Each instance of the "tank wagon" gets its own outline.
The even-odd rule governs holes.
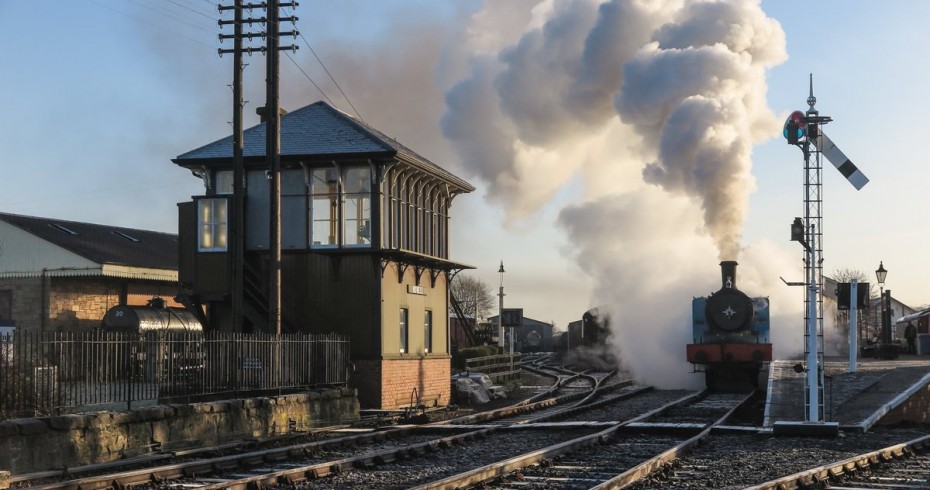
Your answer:
[[[118,305],[109,309],[101,322],[101,329],[106,332],[117,332],[138,340],[121,344],[122,352],[117,353],[114,361],[132,359],[128,367],[130,375],[143,382],[161,385],[159,396],[171,396],[184,394],[195,389],[201,381],[205,362],[203,326],[192,313],[182,308],[167,307],[162,298],[154,298],[145,305]]]
[[[154,298],[145,305],[120,305],[110,308],[105,315],[101,324],[102,329],[106,331],[130,332],[143,334],[153,332],[203,332],[203,326],[192,313],[183,308],[167,307],[161,298]]]

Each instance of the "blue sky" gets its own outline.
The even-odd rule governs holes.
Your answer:
[[[0,181],[0,211],[176,232],[176,204],[202,191],[201,183],[171,163],[170,158],[229,134],[231,57],[218,58],[214,2],[207,0],[83,0],[61,1],[0,0],[0,30],[8,42],[0,54],[0,155],[5,173]],[[839,0],[812,2],[763,0],[762,10],[779,22],[786,35],[788,59],[767,72],[767,105],[780,116],[806,107],[809,73],[813,73],[819,110],[835,119],[825,130],[872,181],[858,193],[829,165],[824,168],[825,270],[858,269],[871,275],[881,259],[889,272],[887,286],[903,301],[914,306],[930,303],[925,279],[930,263],[923,246],[929,236],[923,218],[930,171],[925,163],[929,139],[923,131],[930,98],[927,89],[930,3],[918,0],[881,3]],[[560,209],[583,195],[582,185],[575,180],[529,218],[505,225],[505,211],[486,200],[487,186],[463,168],[441,133],[442,93],[468,69],[465,57],[448,54],[462,47],[442,43],[463,31],[462,20],[481,9],[480,1],[301,1],[298,26],[366,120],[471,181],[479,190],[455,202],[453,258],[479,267],[477,274],[496,288],[498,262],[506,262],[507,306],[524,306],[526,316],[563,326],[594,304],[590,279],[571,258],[571,239],[555,225]],[[800,152],[776,135],[755,146],[752,157],[756,191],[750,195],[744,243],[767,241],[797,257],[798,269],[785,271],[786,279],[800,279],[800,248],[788,241],[791,218],[802,215],[802,162]],[[282,58],[283,105],[294,109],[321,99],[321,95],[287,58]],[[352,113],[301,40],[294,59],[340,108]],[[246,113],[262,103],[263,57],[248,58]],[[417,89],[433,86],[433,97]]]

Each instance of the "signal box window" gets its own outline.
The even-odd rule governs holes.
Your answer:
[[[336,168],[314,169],[312,173],[311,196],[311,247],[335,247],[338,243],[338,221],[339,209],[338,205],[339,195],[339,177]]]
[[[433,351],[432,346],[433,342],[432,335],[433,328],[432,327],[432,311],[429,310],[425,311],[424,326],[424,338],[425,352],[428,353]]]
[[[371,171],[369,167],[359,167],[355,168],[348,168],[345,173],[344,196],[343,202],[344,210],[343,222],[345,233],[345,245],[349,247],[359,246],[364,247],[370,246],[371,242]]]
[[[234,193],[234,175],[232,170],[222,170],[215,173],[215,194],[220,195],[229,195]]]
[[[408,328],[409,310],[406,308],[402,308],[400,311],[400,352],[404,353],[408,352]]]
[[[223,199],[200,199],[198,202],[198,250],[202,252],[225,252],[228,247],[227,239],[228,233],[227,228],[228,224],[227,201],[224,197]]]

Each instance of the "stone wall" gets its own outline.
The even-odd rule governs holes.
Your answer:
[[[905,401],[890,411],[878,421],[876,425],[895,425],[906,422],[920,424],[930,424],[930,386],[925,386]]]
[[[38,328],[42,321],[42,279],[37,277],[26,277],[22,278],[0,278],[0,290],[7,290],[11,292],[11,305],[12,313],[11,318],[15,321],[17,326]]]
[[[60,277],[44,278],[45,286],[41,277],[25,277],[21,278],[0,278],[0,290],[7,290],[11,292],[12,317],[18,328],[54,331],[71,331],[97,328],[108,309],[120,304],[120,294],[125,288],[127,305],[145,305],[153,296],[165,298],[167,306],[182,306],[172,300],[177,293],[177,285],[169,282],[143,281],[115,278],[93,277]]]
[[[49,325],[51,330],[71,331],[97,328],[108,310],[120,304],[120,294],[124,287],[127,293],[126,305],[143,305],[154,296],[164,297],[167,306],[181,306],[172,300],[177,293],[177,287],[173,284],[150,284],[110,278],[53,278],[51,292],[49,298]]]
[[[146,454],[155,451],[208,446],[246,439],[258,439],[313,427],[341,424],[359,419],[359,405],[354,389],[342,388],[266,398],[243,399],[181,405],[156,406],[125,412],[103,412],[40,418],[16,419],[0,423],[0,468],[17,474],[106,462]]]

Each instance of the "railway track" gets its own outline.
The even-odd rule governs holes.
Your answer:
[[[469,425],[546,410],[554,411],[561,409],[560,404],[574,403],[596,392],[602,380],[614,374],[601,372],[599,376],[589,376],[590,380],[588,392],[576,390],[569,394],[533,403],[524,402],[487,413],[479,413],[456,419],[427,425],[425,429],[406,427],[375,431],[367,434],[336,437],[330,439],[252,451],[247,450],[250,444],[229,445],[192,451],[153,455],[131,462],[117,462],[63,471],[17,476],[10,482],[13,488],[33,487],[50,489],[65,488],[106,488],[133,485],[145,482],[169,480],[235,468],[249,468],[288,460],[288,468],[312,466],[311,473],[315,477],[341,471],[348,467],[369,465],[449,446],[474,437],[484,437],[488,429],[464,427],[460,429],[445,428],[441,437],[427,428],[436,425]],[[611,385],[611,391],[630,385],[630,380]],[[371,453],[370,457],[353,458],[361,452]],[[459,433],[476,432],[473,437]],[[340,448],[349,448],[341,453],[334,452]],[[332,462],[328,467],[319,463]],[[273,472],[270,468],[258,468]],[[214,456],[219,452],[225,453],[220,456]]]
[[[906,442],[859,454],[842,460],[812,468],[750,487],[754,490],[805,488],[818,488],[838,490],[865,489],[905,489],[930,488],[930,434]]]
[[[736,398],[731,395],[712,395],[707,392],[687,395],[644,414],[590,435],[528,453],[414,488],[418,490],[470,488],[474,487],[498,489],[527,488],[619,488],[645,477],[697,444],[710,434],[711,427],[721,424],[747,397]],[[687,422],[676,424],[682,410],[699,414],[689,416]],[[665,430],[667,434],[645,436],[641,432],[651,430]]]
[[[599,488],[669,489],[674,488],[783,488],[884,488],[882,484],[928,488],[930,462],[926,454],[927,438],[900,439],[900,432],[875,439],[849,434],[835,440],[765,437],[752,416],[739,419],[737,405],[747,406],[741,396],[674,391],[657,391],[635,385],[628,380],[611,383],[611,373],[554,373],[554,385],[564,389],[566,379],[576,380],[579,388],[532,403],[526,401],[494,411],[421,426],[405,426],[245,452],[233,446],[151,457],[143,463],[153,467],[121,471],[100,464],[95,470],[106,475],[74,475],[70,480],[25,480],[15,476],[11,488],[70,489],[127,488],[254,488],[266,486],[345,489],[402,488],[432,489],[471,488]],[[865,447],[877,440],[912,440],[907,444],[881,445],[872,455],[850,450]],[[215,456],[219,450],[238,453]]]
[[[835,437],[773,436],[770,432],[734,427],[728,420],[727,425],[715,428],[709,438],[686,455],[664,466],[644,480],[629,486],[631,490],[659,490],[709,488],[733,490],[749,488],[824,488],[831,483],[837,484],[835,479],[819,481],[816,475],[825,476],[824,471],[836,473],[836,466],[850,459],[862,461],[864,451],[878,451],[926,436],[926,431],[918,427],[899,427],[879,428],[866,433],[858,432],[843,433]],[[869,488],[857,485],[845,485],[854,488]],[[888,488],[913,488],[889,486]],[[838,483],[840,489],[844,483]]]

